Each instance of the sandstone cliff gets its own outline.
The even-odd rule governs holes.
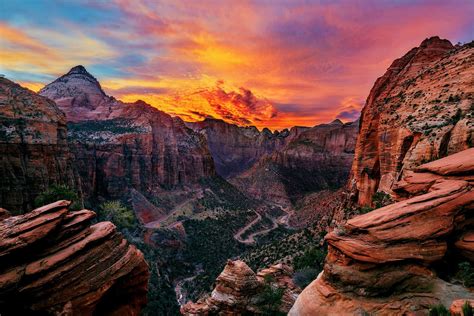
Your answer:
[[[329,124],[322,124],[303,131],[291,138],[285,146],[262,159],[250,169],[242,174],[230,180],[235,186],[257,198],[278,203],[285,206],[289,206],[304,195],[309,193],[326,189],[338,189],[346,183],[353,159],[358,126],[357,122],[343,124],[341,121],[337,120]]]
[[[120,198],[132,188],[146,195],[151,195],[170,188],[197,184],[201,178],[215,175],[213,162],[204,137],[188,128],[181,119],[172,117],[141,101],[133,103],[124,103],[106,95],[101,88],[99,82],[81,66],[71,68],[70,72],[44,87],[39,93],[53,99],[66,114],[68,122],[70,147],[75,157],[76,164],[82,180],[83,192],[89,197],[100,196],[110,198]]]
[[[422,163],[443,157],[473,146],[474,120],[474,48],[472,43],[456,48],[447,40],[433,37],[423,41],[419,47],[414,48],[402,57],[394,61],[385,74],[376,81],[368,97],[361,115],[360,130],[357,142],[350,185],[357,201],[361,205],[371,205],[374,192],[382,191],[392,194],[392,186],[410,170]]]
[[[290,130],[285,130],[273,133],[266,128],[260,132],[255,126],[247,127],[240,127],[236,125],[227,123],[222,120],[212,119],[207,119],[200,122],[187,122],[186,124],[193,129],[206,137],[210,151],[213,157],[217,173],[223,177],[228,178],[236,176],[249,169],[264,156],[268,155],[281,148],[290,140],[307,128],[303,127],[294,127]]]
[[[202,315],[242,315],[244,314],[255,315],[267,314],[272,311],[264,308],[271,308],[265,300],[265,291],[277,291],[281,290],[280,302],[274,307],[277,311],[287,313],[293,304],[297,296],[301,290],[294,284],[291,278],[292,271],[288,266],[280,264],[261,270],[256,274],[242,261],[239,260],[235,261],[228,261],[223,271],[218,277],[216,281],[216,285],[210,297],[201,300],[196,303],[189,302],[180,309],[183,315],[195,316]]]
[[[149,272],[142,253],[123,239],[111,222],[101,222],[91,226],[91,221],[95,216],[94,212],[87,210],[73,212],[68,211],[69,201],[59,201],[34,210],[24,215],[10,217],[5,215],[0,222],[0,308],[2,315],[50,314],[62,315],[139,315],[140,309],[145,305]]]
[[[352,219],[326,236],[329,251],[322,274],[303,291],[290,311],[290,315],[353,315],[359,313],[383,315],[424,315],[431,306],[441,303],[448,307],[457,299],[456,306],[468,299],[474,299],[472,292],[460,284],[451,284],[453,270],[461,260],[473,261],[474,245],[473,241],[474,230],[471,213],[474,209],[474,147],[429,163],[421,165],[405,176],[396,186],[398,193],[405,193],[398,202]]]
[[[4,78],[0,78],[0,205],[15,213],[24,212],[32,208],[35,197],[53,184],[65,184],[71,187],[77,187],[71,161],[71,157],[67,145],[67,136],[66,119],[63,112],[59,109],[54,102],[14,83]]]

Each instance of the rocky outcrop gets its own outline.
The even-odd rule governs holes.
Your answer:
[[[142,253],[123,239],[111,222],[102,222],[91,225],[91,221],[95,216],[94,212],[86,210],[72,212],[67,209],[71,202],[62,200],[36,209],[24,215],[7,217],[0,221],[0,311],[5,315],[51,314],[60,315],[139,315],[140,309],[145,305],[149,272]]]
[[[459,47],[454,47],[449,41],[433,37],[423,41],[419,47],[414,48],[402,57],[394,61],[385,74],[376,81],[368,97],[361,115],[360,130],[357,142],[350,184],[355,199],[359,205],[371,205],[374,192],[381,191],[392,194],[393,185],[408,172],[422,163],[443,157],[471,147],[474,139],[474,47],[472,43]]]
[[[70,154],[67,145],[67,135],[66,120],[64,115],[54,102],[14,83],[5,78],[0,78],[0,205],[15,213],[24,212],[33,208],[33,203],[36,196],[53,184],[61,184],[76,188],[76,178],[72,167]]]
[[[215,175],[213,162],[204,137],[188,128],[181,119],[172,117],[141,101],[133,103],[124,103],[106,95],[102,90],[98,81],[81,66],[71,68],[70,72],[44,87],[39,93],[54,100],[65,113],[68,121],[70,147],[75,159],[82,182],[83,191],[87,197],[97,197],[116,198],[123,197],[132,188],[147,196],[178,186],[186,186],[198,183],[201,178]]]
[[[216,281],[216,285],[210,297],[201,300],[196,303],[189,302],[181,308],[182,315],[224,315],[263,314],[266,302],[262,292],[271,288],[274,290],[280,289],[283,291],[280,304],[276,307],[282,312],[287,312],[293,304],[300,290],[291,280],[292,270],[287,265],[279,264],[260,271],[256,275],[242,260],[232,261],[229,260],[223,271],[218,277]]]
[[[303,131],[289,141],[285,146],[262,159],[248,171],[230,180],[236,187],[260,199],[275,202],[285,206],[289,206],[304,195],[314,192],[327,189],[337,189],[344,185],[347,181],[354,154],[354,150],[358,126],[357,122],[343,124],[341,121],[337,120],[329,124],[322,124]]]
[[[462,286],[449,283],[450,279],[445,275],[449,267],[456,267],[455,261],[460,256],[467,260],[472,260],[473,249],[472,236],[474,229],[471,213],[474,209],[474,149],[469,149],[436,161],[422,165],[417,168],[397,185],[398,192],[404,191],[408,194],[398,202],[352,219],[326,236],[329,251],[322,274],[301,293],[289,315],[352,315],[363,312],[371,314],[384,315],[423,314],[432,306],[441,303],[449,307],[454,300],[474,299],[474,294]],[[439,271],[444,279],[437,277]]]
[[[287,142],[295,137],[308,128],[302,127],[294,127],[290,130],[276,131],[273,133],[269,130],[265,128],[260,132],[255,126],[242,127],[216,119],[205,119],[204,121],[198,122],[187,122],[186,124],[194,130],[202,134],[206,137],[209,147],[211,153],[215,163],[217,173],[225,178],[233,177],[238,175],[252,167],[258,160],[264,156],[272,153],[276,150],[282,148]]]

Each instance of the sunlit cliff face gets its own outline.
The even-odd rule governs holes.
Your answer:
[[[296,125],[313,125],[339,118],[346,121],[356,119],[375,79],[383,73],[391,61],[429,36],[436,35],[456,41],[472,41],[474,7],[470,1],[369,1],[358,3],[351,1],[274,1],[185,1],[57,1],[14,1],[2,3],[0,13],[0,73],[36,91],[77,64],[82,64],[99,79],[107,93],[125,101],[144,100],[160,109],[188,120],[201,120],[207,117],[220,118],[236,124],[279,129]]]

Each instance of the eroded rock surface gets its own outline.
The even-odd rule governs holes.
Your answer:
[[[350,185],[359,205],[371,205],[374,192],[383,191],[391,194],[393,185],[408,172],[424,162],[431,161],[466,149],[473,146],[474,130],[474,48],[473,42],[460,47],[455,47],[447,40],[433,37],[423,41],[419,47],[414,48],[402,57],[394,61],[385,74],[376,81],[368,97],[361,115],[360,131],[357,142]]]
[[[333,190],[345,185],[348,178],[354,155],[354,151],[358,128],[358,121],[344,124],[339,119],[331,123],[318,125],[300,132],[298,135],[292,137],[285,146],[262,159],[246,172],[230,180],[239,189],[257,198],[278,203],[285,206],[289,206],[300,198],[310,193],[327,189]]]
[[[262,314],[262,306],[265,304],[261,293],[265,290],[265,286],[270,286],[276,289],[283,289],[283,293],[279,310],[286,313],[293,304],[297,296],[301,290],[294,284],[291,278],[292,272],[291,268],[283,264],[279,264],[260,271],[256,274],[241,260],[233,261],[229,260],[223,271],[217,278],[215,288],[211,293],[210,297],[202,299],[195,303],[190,302],[181,307],[181,313],[188,316],[195,315],[227,315]]]
[[[397,186],[399,191],[407,190],[410,196],[398,202],[352,219],[326,236],[329,251],[322,274],[303,291],[291,311],[289,315],[352,315],[363,312],[380,315],[425,314],[430,306],[441,303],[448,307],[456,299],[474,299],[474,294],[462,286],[450,283],[437,277],[437,271],[446,271],[446,267],[450,265],[456,256],[462,256],[471,262],[473,258],[473,237],[474,229],[470,214],[474,209],[474,164],[474,149],[468,149],[453,155],[420,166]],[[425,183],[426,179],[430,179],[426,184],[414,186],[413,183]]]
[[[54,102],[14,83],[8,79],[0,77],[0,205],[15,213],[24,212],[33,208],[33,203],[36,196],[53,184],[61,184],[76,187],[76,178],[73,170],[70,153],[67,146],[67,134],[66,119],[63,112],[58,108]]]
[[[125,103],[106,95],[97,80],[83,66],[76,66],[66,74],[44,87],[39,93],[56,101],[58,105],[66,114],[70,147],[82,180],[82,187],[86,196],[100,196],[110,198],[119,198],[128,193],[130,189],[134,189],[147,196],[175,187],[197,184],[201,178],[215,175],[214,164],[204,137],[188,128],[181,119],[172,117],[142,101],[131,103]]]
[[[260,132],[255,126],[242,127],[216,119],[205,119],[204,121],[198,122],[187,122],[186,125],[205,136],[215,163],[217,173],[225,178],[229,178],[234,177],[249,169],[263,157],[272,153],[281,148],[292,139],[308,128],[306,127],[294,127],[290,130],[285,130],[273,133],[269,130],[265,128]]]
[[[58,315],[139,315],[140,310],[146,303],[147,286],[149,274],[148,267],[141,252],[127,242],[116,230],[111,222],[101,222],[91,226],[91,221],[95,216],[94,212],[86,210],[72,212],[67,209],[71,202],[62,200],[36,209],[24,215],[7,217],[0,221],[0,310],[3,315],[51,314]]]

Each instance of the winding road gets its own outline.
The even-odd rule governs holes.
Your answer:
[[[266,234],[271,231],[277,228],[279,224],[277,220],[271,217],[267,217],[272,221],[272,227],[265,229],[257,231],[249,235],[247,238],[243,239],[242,236],[246,231],[256,224],[262,220],[262,216],[257,211],[253,211],[257,214],[257,218],[256,218],[239,230],[233,237],[238,241],[245,244],[254,244],[255,242],[255,237],[257,236]],[[284,216],[287,217],[288,215]]]

